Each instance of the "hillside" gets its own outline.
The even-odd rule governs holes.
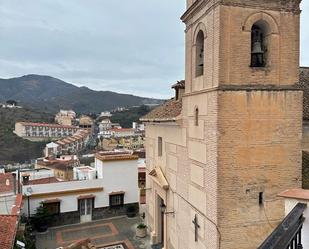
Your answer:
[[[111,118],[111,121],[114,123],[118,123],[124,128],[131,128],[133,122],[139,122],[139,119],[143,116],[147,114],[150,110],[150,108],[146,106],[141,106],[137,108],[131,108],[128,110],[120,112],[115,112]]]
[[[24,140],[13,133],[15,121],[22,121],[31,120],[35,122],[51,122],[53,118],[50,114],[39,112],[34,111],[27,109],[4,109],[0,108],[0,165],[3,164],[18,162],[22,162],[42,156],[42,151],[45,146],[46,142],[31,142],[27,140]]]
[[[67,83],[61,80],[48,76],[33,75],[33,74],[16,78],[6,79],[0,79],[0,102],[3,102],[9,99],[17,100],[21,105],[41,111],[51,112],[55,112],[61,109],[72,109],[79,113],[98,113],[105,110],[109,110],[120,106],[127,107],[145,104],[149,104],[160,103],[161,101],[156,99],[146,98],[125,94],[121,94],[108,91],[95,91],[85,87],[78,87],[72,84]]]

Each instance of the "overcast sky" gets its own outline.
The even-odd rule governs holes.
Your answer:
[[[49,75],[80,86],[84,85],[96,90],[108,90],[144,96],[166,98],[172,95],[170,85],[176,81],[184,78],[184,27],[179,18],[185,9],[185,0],[37,0],[0,0],[0,78],[7,78],[20,76],[31,73],[36,74]],[[302,49],[301,64],[309,66],[309,23],[309,0],[303,0],[302,9]]]

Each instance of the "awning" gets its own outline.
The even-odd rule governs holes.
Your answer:
[[[169,185],[168,182],[165,177],[160,167],[156,167],[151,171],[150,171],[149,175],[154,182],[155,182],[165,190],[167,190],[169,189]]]

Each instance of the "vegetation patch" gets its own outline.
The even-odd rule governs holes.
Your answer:
[[[45,122],[53,122],[53,115],[48,113],[38,112],[28,109],[23,108],[19,109],[0,108],[0,164],[19,163],[23,163],[32,159],[42,156],[43,150],[47,142],[33,142],[23,139],[19,137],[13,133],[15,126],[15,122],[20,121]]]

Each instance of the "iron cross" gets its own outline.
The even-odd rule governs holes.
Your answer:
[[[195,213],[195,217],[193,221],[191,222],[194,224],[195,230],[195,240],[197,243],[198,239],[198,229],[200,228],[200,224],[199,226],[197,216]]]

